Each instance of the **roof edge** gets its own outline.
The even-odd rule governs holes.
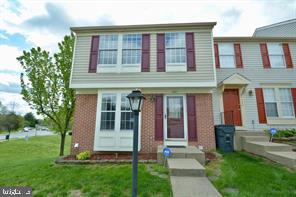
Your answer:
[[[264,41],[290,41],[295,42],[296,37],[213,37],[214,41],[226,41],[233,42],[242,41],[247,42]]]
[[[292,18],[294,19],[291,19],[284,21],[279,22],[264,26],[260,27],[257,27],[254,32],[253,35],[253,36],[258,32],[256,31],[267,29],[278,26],[288,24],[295,22],[296,22],[296,18]]]
[[[173,23],[157,24],[153,24],[133,25],[121,25],[101,26],[90,26],[74,27],[70,27],[70,30],[74,32],[87,31],[114,31],[114,30],[118,31],[131,30],[137,30],[160,29],[168,29],[175,28],[194,27],[206,27],[213,28],[216,24],[216,22],[200,22],[196,23]]]

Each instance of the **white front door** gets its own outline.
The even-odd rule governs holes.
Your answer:
[[[164,136],[165,136],[164,140],[164,144],[168,146],[187,146],[187,119],[186,96],[184,95],[167,95],[165,96],[164,97]]]
[[[129,92],[123,92],[113,91],[109,91],[99,92],[98,96],[96,128],[94,146],[94,151],[132,151],[133,145],[133,113],[131,112],[129,103],[126,97]],[[141,115],[139,118],[139,144],[138,146],[140,151],[140,138],[141,140],[140,130],[141,126],[140,123]]]

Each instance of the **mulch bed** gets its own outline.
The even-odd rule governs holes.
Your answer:
[[[132,155],[129,153],[94,153],[96,154],[92,154],[90,159],[88,160],[77,160],[75,155],[70,155],[62,157],[56,160],[55,163],[60,164],[91,164],[110,163],[131,163],[132,161]],[[138,157],[140,163],[155,163],[156,161],[156,154],[139,154]]]

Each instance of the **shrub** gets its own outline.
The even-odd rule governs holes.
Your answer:
[[[77,155],[76,156],[77,160],[86,160],[90,159],[91,154],[90,151],[85,151],[83,152],[82,152]]]
[[[277,132],[273,137],[277,138],[288,137],[296,137],[296,129],[292,128],[293,129],[278,129]],[[270,136],[269,130],[265,130],[265,132],[269,133]]]

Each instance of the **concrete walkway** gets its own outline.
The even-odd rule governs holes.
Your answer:
[[[221,197],[221,195],[206,177],[183,177],[171,176],[170,178],[172,187],[173,195],[175,197]]]
[[[176,197],[220,197],[221,195],[211,183],[206,176],[204,165],[200,164],[200,161],[204,163],[205,159],[204,153],[199,150],[195,147],[191,146],[186,148],[172,148],[172,156],[167,159],[167,166],[169,170],[170,174],[170,179],[172,187],[173,196]],[[158,154],[158,161],[161,163],[163,159],[161,154]],[[161,148],[159,146],[159,153],[161,152]]]

